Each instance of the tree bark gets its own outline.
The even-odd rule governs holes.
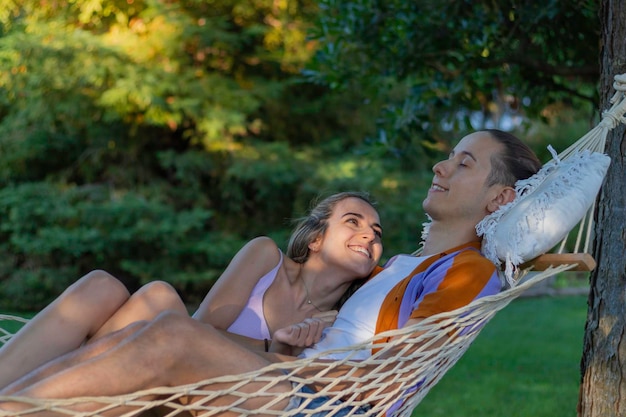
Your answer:
[[[588,312],[581,365],[581,382],[578,415],[582,417],[609,417],[626,416],[626,174],[626,128],[621,124],[608,135],[606,150],[612,161],[599,197],[595,230],[594,252],[598,265],[591,277]],[[600,53],[600,87],[601,109],[606,109],[614,92],[612,87],[614,75],[626,73],[626,3],[622,0],[603,0],[600,7],[601,44]]]

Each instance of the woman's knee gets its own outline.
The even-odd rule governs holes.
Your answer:
[[[65,294],[65,298],[78,301],[82,304],[87,303],[94,305],[99,305],[102,309],[107,307],[115,309],[129,298],[130,294],[123,283],[107,272],[102,270],[93,270],[82,277],[71,286],[68,289]]]
[[[187,312],[184,303],[175,289],[171,284],[163,281],[153,281],[143,286],[132,296],[135,302],[140,302],[157,314],[163,311],[173,310],[180,312]]]

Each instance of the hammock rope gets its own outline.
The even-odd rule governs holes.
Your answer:
[[[413,410],[429,391],[458,360],[493,316],[521,294],[538,283],[558,273],[577,267],[571,263],[528,274],[519,284],[494,295],[478,299],[464,307],[431,317],[413,326],[386,332],[360,344],[330,351],[325,353],[349,352],[344,359],[322,364],[316,361],[317,357],[273,364],[254,372],[209,379],[186,385],[156,388],[115,396],[62,399],[39,399],[11,396],[0,397],[0,402],[11,402],[22,405],[21,411],[0,411],[0,417],[30,416],[40,411],[54,411],[60,416],[86,417],[111,415],[110,411],[124,406],[124,417],[160,415],[169,417],[216,416],[228,412],[232,415],[249,416],[310,416],[327,409],[327,416],[333,416],[342,411],[348,411],[346,415],[383,416],[410,416]],[[611,101],[612,105],[598,125],[557,157],[564,158],[582,149],[603,152],[608,131],[620,124],[626,124],[626,75],[619,75],[615,77],[616,94]],[[25,322],[22,318],[0,315],[0,344],[6,343],[12,335],[5,325],[15,320]],[[288,411],[270,409],[291,396],[304,399],[298,408]],[[380,349],[363,361],[351,359],[360,351],[375,348]],[[301,392],[301,388],[315,380],[322,388],[315,393]],[[261,398],[268,401],[263,405],[247,411],[245,403]],[[281,393],[274,391],[278,384],[285,381],[291,382],[292,389]],[[338,378],[331,371],[346,364],[351,370]],[[310,402],[322,397],[329,397],[328,401],[316,405],[314,409],[305,409]],[[303,368],[317,373],[306,380],[298,376]],[[587,228],[585,241],[591,236],[590,217],[583,224]],[[368,371],[363,375],[359,373],[360,368]]]
[[[330,417],[343,408],[353,410],[347,415],[354,415],[358,407],[366,405],[370,407],[362,416],[382,416],[394,407],[393,416],[408,416],[429,391],[466,351],[488,321],[497,313],[526,290],[554,274],[568,270],[570,264],[540,272],[515,287],[495,295],[479,299],[462,308],[433,316],[414,326],[386,332],[358,345],[335,349],[330,352],[349,352],[346,358],[321,365],[316,364],[318,356],[294,361],[272,364],[260,370],[243,374],[213,378],[182,386],[154,388],[125,395],[50,400],[21,397],[0,397],[0,401],[11,401],[21,403],[26,407],[23,411],[0,412],[1,417],[31,416],[35,412],[45,410],[56,411],[65,416],[99,416],[120,406],[135,408],[123,414],[124,417],[140,416],[147,410],[158,409],[161,416],[178,417],[193,415],[204,416],[218,416],[226,411],[243,416],[291,416],[299,414],[307,416],[327,409]],[[268,408],[291,395],[305,398],[300,407],[290,411],[274,410]],[[242,406],[247,400],[268,397],[268,404],[253,410],[247,410]],[[313,381],[321,383],[324,387],[317,393],[301,393],[299,389]],[[271,390],[282,381],[292,382],[292,389],[279,395]],[[375,347],[379,350],[362,362],[351,359],[362,350],[369,351]],[[338,378],[332,374],[332,370],[345,364],[354,370]],[[309,402],[324,396],[330,399],[313,410],[304,409]],[[313,368],[317,373],[306,381],[297,376],[300,370]],[[16,316],[0,316],[0,328],[12,320],[24,321]],[[72,407],[86,405],[94,407],[91,411],[73,411]],[[355,374],[360,367],[369,369],[365,376]],[[254,384],[254,391],[246,390],[248,384]],[[335,401],[343,401],[341,406],[336,405]],[[393,336],[392,341],[381,341]]]
[[[611,107],[602,113],[602,119],[598,125],[557,156],[558,159],[564,159],[582,150],[588,150],[592,152],[604,152],[608,132],[621,124],[626,125],[626,74],[620,74],[615,76],[613,86],[615,92],[610,101]],[[579,253],[581,242],[584,241],[583,253],[590,253],[589,247],[592,240],[592,232],[593,220],[595,213],[596,206],[595,204],[590,207],[588,212],[579,225],[579,228],[574,246],[573,253]],[[567,241],[567,237],[558,245],[557,253],[564,253]]]
[[[560,153],[556,158],[560,160],[565,159],[582,150],[588,150],[592,152],[604,152],[607,138],[608,132],[615,128],[621,124],[626,125],[626,74],[619,74],[614,77],[613,89],[616,91],[610,100],[611,107],[602,113],[602,119],[600,123],[569,147]],[[592,205],[580,224],[572,251],[574,253],[590,253],[590,245],[592,240],[593,222],[596,205]],[[555,253],[565,253],[567,238],[565,238],[559,245]]]

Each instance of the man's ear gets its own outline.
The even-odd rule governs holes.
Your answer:
[[[515,189],[509,186],[504,186],[499,192],[495,197],[495,198],[490,201],[486,209],[491,213],[495,212],[499,207],[511,202],[515,199],[516,194]]]

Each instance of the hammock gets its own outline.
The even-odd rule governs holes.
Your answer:
[[[330,417],[343,410],[348,415],[384,416],[410,416],[413,410],[430,390],[466,351],[482,329],[495,314],[532,286],[558,273],[581,267],[566,255],[564,259],[551,260],[559,266],[549,266],[542,271],[531,273],[516,264],[513,280],[507,279],[510,287],[498,294],[479,299],[462,308],[433,316],[413,326],[383,333],[363,343],[330,352],[349,352],[346,358],[323,366],[312,364],[317,357],[270,365],[255,372],[209,379],[182,386],[156,388],[125,395],[46,400],[21,397],[0,397],[0,401],[10,401],[23,404],[24,411],[0,412],[0,416],[29,416],[41,410],[52,410],[63,416],[103,416],[119,406],[132,407],[122,416],[216,416],[226,412],[242,416],[278,416],[311,415],[325,410]],[[555,159],[562,160],[585,150],[602,153],[607,132],[621,123],[626,124],[626,75],[615,76],[617,94],[612,99],[613,107],[603,115],[601,123]],[[287,412],[268,408],[287,397],[299,397],[304,399],[299,407]],[[0,343],[5,343],[12,336],[4,324],[20,318],[0,315]],[[350,369],[369,368],[365,376],[350,371],[338,378],[330,372],[339,365],[348,365]],[[267,397],[267,405],[253,410],[244,409],[243,404],[247,399]],[[280,381],[289,381],[292,385],[291,391],[280,394],[270,391]],[[315,393],[301,392],[301,388],[313,380],[320,382],[323,388]],[[353,360],[355,353],[364,350],[370,351],[375,346],[379,350],[364,361]],[[316,370],[315,375],[308,380],[298,377],[299,369]],[[327,401],[310,410],[305,409],[309,402],[327,396]],[[90,412],[72,410],[88,403]],[[251,382],[255,383],[254,393],[245,387]],[[585,238],[589,239],[591,227],[587,224]],[[594,267],[592,263],[582,268]],[[391,341],[382,341],[391,336]]]
[[[26,416],[37,410],[63,410],[63,416],[93,416],[104,415],[107,410],[123,405],[138,407],[124,416],[142,416],[143,411],[157,408],[160,416],[189,416],[190,410],[201,416],[216,416],[227,410],[243,416],[267,415],[276,416],[310,415],[327,409],[330,417],[342,408],[355,409],[369,402],[377,401],[365,415],[370,416],[382,416],[392,407],[398,407],[394,415],[407,417],[427,393],[456,362],[469,347],[482,328],[496,313],[529,288],[544,279],[570,267],[566,265],[546,270],[517,286],[499,294],[479,299],[463,308],[433,316],[414,326],[382,333],[370,341],[343,349],[336,349],[331,352],[352,352],[346,359],[338,360],[326,369],[321,369],[312,379],[325,383],[325,389],[315,394],[305,394],[298,392],[302,386],[310,382],[293,376],[300,369],[307,367],[314,358],[303,359],[292,362],[274,364],[255,372],[226,377],[214,378],[183,386],[159,388],[111,397],[80,398],[57,400],[45,400],[21,397],[0,397],[0,402],[8,400],[22,402],[29,405],[28,411],[6,413],[0,412],[0,416]],[[329,401],[313,410],[276,411],[267,409],[245,410],[239,406],[249,397],[258,397],[268,395],[276,401],[285,396],[298,396],[306,398],[300,407],[305,407],[308,402],[320,396],[330,396]],[[344,364],[356,369],[370,364],[375,368],[364,377],[358,377],[348,374],[339,379],[326,376],[333,367]],[[280,396],[264,392],[283,379],[293,382],[293,390]],[[380,350],[365,361],[355,361],[350,358],[361,350],[371,350],[375,343]],[[72,412],[69,407],[87,402],[98,405],[92,413]],[[253,381],[257,383],[264,382],[266,386],[253,393],[246,393],[239,389]],[[336,392],[331,391],[340,383],[350,383],[359,388]],[[228,405],[211,405],[212,400],[229,397]],[[194,397],[195,403],[183,405],[185,397]],[[375,342],[389,336],[395,336],[392,342]],[[3,320],[13,320],[13,316],[0,316],[0,328]],[[358,398],[365,392],[371,393],[367,401]],[[444,344],[433,350],[433,345],[445,340]],[[343,407],[332,404],[343,399]],[[275,370],[283,371],[283,375],[277,376]],[[224,383],[233,385],[224,389]],[[386,391],[393,384],[393,389]]]

